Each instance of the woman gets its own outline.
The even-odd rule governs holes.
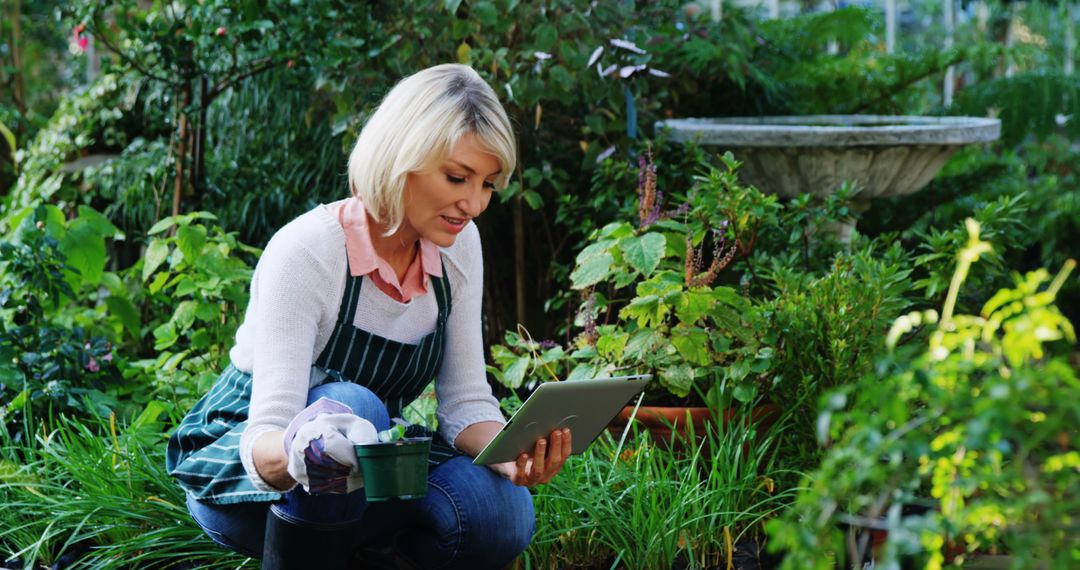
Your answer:
[[[515,166],[516,144],[508,118],[490,87],[469,66],[439,65],[404,79],[389,93],[363,129],[348,162],[352,198],[313,209],[286,225],[269,242],[254,272],[249,306],[230,355],[231,365],[183,421],[169,442],[168,470],[187,491],[189,513],[213,540],[230,549],[263,559],[265,567],[343,568],[361,547],[363,556],[388,556],[421,568],[495,568],[511,562],[528,544],[535,526],[529,487],[549,481],[560,470],[572,447],[569,430],[556,431],[514,462],[485,467],[470,463],[505,422],[486,382],[481,331],[482,265],[479,235],[471,220],[485,210],[494,192],[505,187]],[[429,461],[429,491],[422,500],[366,503],[354,463],[330,453],[332,445],[357,443],[383,428],[435,378],[439,425]]]

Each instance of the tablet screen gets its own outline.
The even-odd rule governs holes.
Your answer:
[[[537,440],[548,436],[554,430],[568,427],[571,431],[573,455],[583,453],[614,417],[642,391],[651,379],[651,375],[637,375],[599,379],[542,383],[532,394],[496,436],[474,460],[474,464],[491,464],[516,460],[521,453],[532,450]]]

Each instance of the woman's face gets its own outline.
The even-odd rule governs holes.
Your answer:
[[[486,209],[495,189],[495,183],[501,167],[497,158],[483,149],[475,135],[468,133],[458,140],[443,163],[427,171],[408,174],[404,191],[405,218],[401,229],[405,235],[414,234],[442,247],[450,246],[469,221],[478,216]]]

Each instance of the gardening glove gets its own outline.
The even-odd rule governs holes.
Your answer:
[[[378,440],[377,432],[370,422],[351,413],[351,409],[339,402],[325,398],[320,399],[297,415],[285,431],[283,442],[288,461],[287,471],[310,494],[347,493],[363,487],[363,483],[353,446],[357,444],[370,443]]]

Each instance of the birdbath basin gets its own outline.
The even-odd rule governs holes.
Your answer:
[[[657,132],[667,130],[669,141],[682,142],[697,140],[700,144],[730,150],[743,164],[739,174],[743,180],[765,192],[791,197],[806,193],[819,197],[831,195],[844,181],[854,183],[859,189],[853,208],[858,211],[868,208],[870,199],[914,193],[928,184],[958,149],[965,145],[995,141],[1000,135],[1000,120],[987,118],[856,115],[814,115],[810,116],[792,116],[671,119],[657,122]],[[838,231],[841,240],[849,241],[853,223]]]

